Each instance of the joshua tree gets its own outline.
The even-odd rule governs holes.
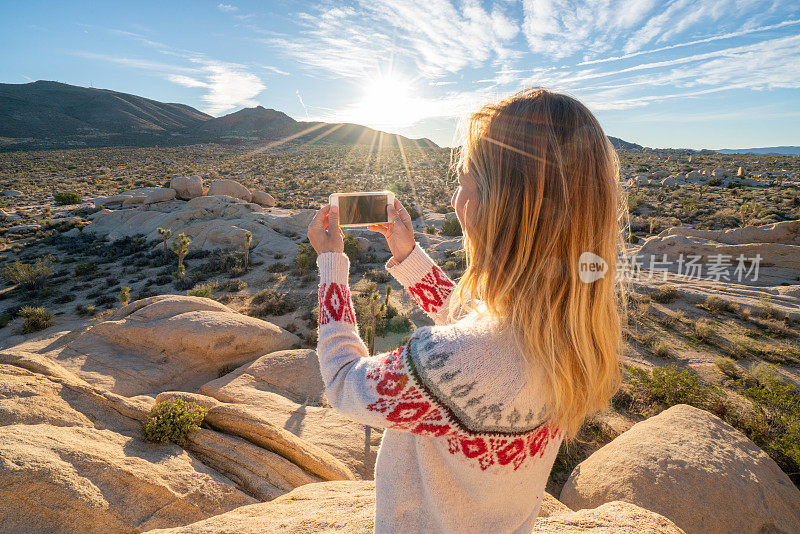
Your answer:
[[[378,301],[379,295],[377,291],[373,291],[370,297],[369,312],[369,325],[366,326],[365,331],[365,336],[370,355],[374,355],[374,347],[375,335],[377,328],[377,320],[385,315],[388,308],[388,297],[392,289],[387,285],[387,293],[384,302],[378,305]]]
[[[191,239],[183,233],[182,233],[177,236],[177,240],[173,241],[171,247],[178,257],[178,267],[175,273],[177,278],[182,279],[185,274],[185,268],[183,261],[188,253],[188,249]]]
[[[120,303],[124,306],[128,305],[130,301],[130,294],[131,288],[128,286],[123,286],[120,290],[119,297]]]
[[[245,248],[244,253],[244,271],[246,272],[248,267],[249,259],[249,252],[250,246],[252,242],[253,235],[250,231],[246,231],[244,235]]]
[[[166,229],[159,227],[157,230],[163,240],[164,252],[165,261],[168,261],[169,256],[168,251],[167,241],[172,235],[172,229]]]

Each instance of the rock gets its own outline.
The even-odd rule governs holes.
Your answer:
[[[211,184],[208,191],[207,196],[225,195],[235,198],[241,199],[247,202],[251,202],[252,198],[251,192],[243,185],[233,180],[225,179],[213,181]]]
[[[146,196],[132,196],[122,201],[122,207],[125,208],[145,203]]]
[[[355,478],[351,470],[342,462],[321,448],[295,435],[287,429],[268,420],[268,413],[260,407],[219,402],[203,395],[180,392],[163,392],[156,397],[157,401],[176,398],[197,403],[209,409],[204,421],[213,428],[242,438],[254,444],[280,455],[313,475],[325,480],[351,480]]]
[[[320,405],[324,396],[324,384],[322,380],[316,351],[312,349],[297,349],[269,353],[249,364],[238,368],[230,373],[201,387],[201,392],[213,392],[217,395],[224,395],[228,398],[236,398],[238,402],[259,403],[258,398],[248,398],[248,392],[265,391],[280,394],[299,403]]]
[[[24,224],[22,225],[17,225],[7,228],[5,232],[16,233],[23,233],[28,232],[35,231],[41,228],[41,226],[36,224]]]
[[[743,167],[739,166],[736,175],[738,177],[742,177],[744,174]]]
[[[108,430],[80,427],[59,427],[43,423],[5,425],[0,433],[0,497],[4,505],[0,508],[0,529],[6,532],[75,532],[98,533],[143,531],[192,523],[257,501],[234,488],[227,479],[198,462],[175,444],[157,445]]]
[[[561,512],[545,517],[540,514],[533,526],[532,534],[559,534],[564,532],[583,533],[656,534],[685,534],[683,530],[663,516],[625,501],[613,501],[591,509],[585,509],[577,511]]]
[[[597,507],[612,501],[624,500],[667,517],[687,532],[718,533],[741,532],[800,532],[800,492],[774,461],[743,434],[711,413],[680,403],[636,425],[591,455],[574,469],[562,490],[560,500],[574,510]]]
[[[161,238],[157,231],[159,227],[171,229],[174,237],[183,232],[191,238],[190,251],[203,250],[209,251],[217,249],[242,250],[245,232],[250,231],[253,235],[251,257],[270,261],[275,254],[282,254],[289,262],[293,261],[299,245],[292,237],[305,235],[309,223],[314,214],[314,210],[292,210],[277,208],[266,208],[227,196],[200,196],[186,202],[177,200],[154,204],[140,204],[131,209],[113,210],[102,210],[88,217],[92,222],[83,231],[104,236],[111,240],[142,234],[149,240],[160,244]]]
[[[121,206],[125,201],[133,198],[133,196],[128,194],[119,194],[105,197],[101,197],[93,201],[96,207],[114,206],[118,205]]]
[[[251,201],[262,206],[271,207],[276,206],[276,201],[274,197],[270,194],[259,190],[253,190],[252,193],[252,199]]]
[[[20,216],[15,213],[6,212],[6,211],[0,208],[0,220],[5,221],[9,221],[20,220],[21,218]]]
[[[243,375],[230,381],[222,380],[214,380],[200,387],[198,392],[228,403],[235,403],[248,408],[256,410],[261,418],[277,427],[285,429],[306,441],[329,453],[344,463],[354,472],[363,478],[371,478],[377,451],[380,441],[380,431],[373,429],[369,435],[369,447],[365,451],[366,430],[365,426],[350,419],[331,408],[297,403],[281,394],[273,392],[273,387],[261,381],[251,380]]]
[[[211,518],[180,527],[151,531],[151,534],[175,534],[270,533],[280,534],[287,533],[357,533],[372,534],[374,525],[375,503],[375,487],[373,481],[327,482],[304,485],[270,502],[243,506]]]
[[[369,251],[372,247],[371,242],[365,237],[360,236],[356,238],[357,245],[359,253],[365,253]]]
[[[23,196],[23,193],[17,190],[9,189],[11,190],[3,190],[0,194],[1,195],[5,197],[19,197]]]
[[[661,184],[667,186],[676,185],[679,183],[680,175],[673,175],[675,176],[671,176],[664,178],[661,182]]]
[[[690,182],[704,182],[706,178],[704,174],[700,172],[695,170],[696,171],[691,171],[686,174],[686,180]]]
[[[297,336],[265,321],[237,313],[211,299],[174,295],[163,295],[145,299],[147,303],[134,302],[111,318],[65,337],[64,343],[52,352],[51,357],[86,381],[123,395],[157,393],[166,389],[195,388],[217,376],[219,368],[227,364],[240,364],[251,361],[264,354],[293,347],[299,343]]]
[[[150,192],[145,196],[143,204],[151,204],[161,202],[167,202],[176,198],[176,190],[169,188],[159,188],[158,190]]]
[[[203,179],[199,176],[185,176],[172,178],[170,182],[170,187],[176,191],[176,198],[184,200],[189,200],[203,195]]]
[[[660,233],[659,236],[678,235],[690,237],[696,237],[725,244],[735,245],[753,243],[776,243],[800,246],[800,219],[791,221],[786,221],[759,226],[721,230],[698,230],[688,227],[673,227]]]

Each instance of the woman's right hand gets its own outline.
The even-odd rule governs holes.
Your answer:
[[[387,205],[389,224],[381,224],[369,225],[366,229],[380,233],[386,238],[389,249],[398,264],[401,262],[411,253],[415,246],[414,233],[411,216],[396,197],[393,205]]]

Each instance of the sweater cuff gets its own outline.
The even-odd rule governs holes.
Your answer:
[[[411,253],[401,263],[394,265],[389,264],[394,263],[393,258],[386,262],[385,266],[388,272],[393,276],[405,287],[415,284],[427,274],[428,274],[435,263],[433,259],[423,250],[419,243],[415,243],[415,246]]]
[[[335,282],[347,284],[348,280],[350,263],[348,257],[345,253],[333,252],[325,252],[317,256],[316,262],[319,269],[320,277],[320,282]]]

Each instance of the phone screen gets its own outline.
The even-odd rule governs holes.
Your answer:
[[[384,223],[388,221],[387,208],[387,194],[376,194],[374,195],[364,195],[342,196],[338,197],[340,224],[355,224],[378,223]]]

